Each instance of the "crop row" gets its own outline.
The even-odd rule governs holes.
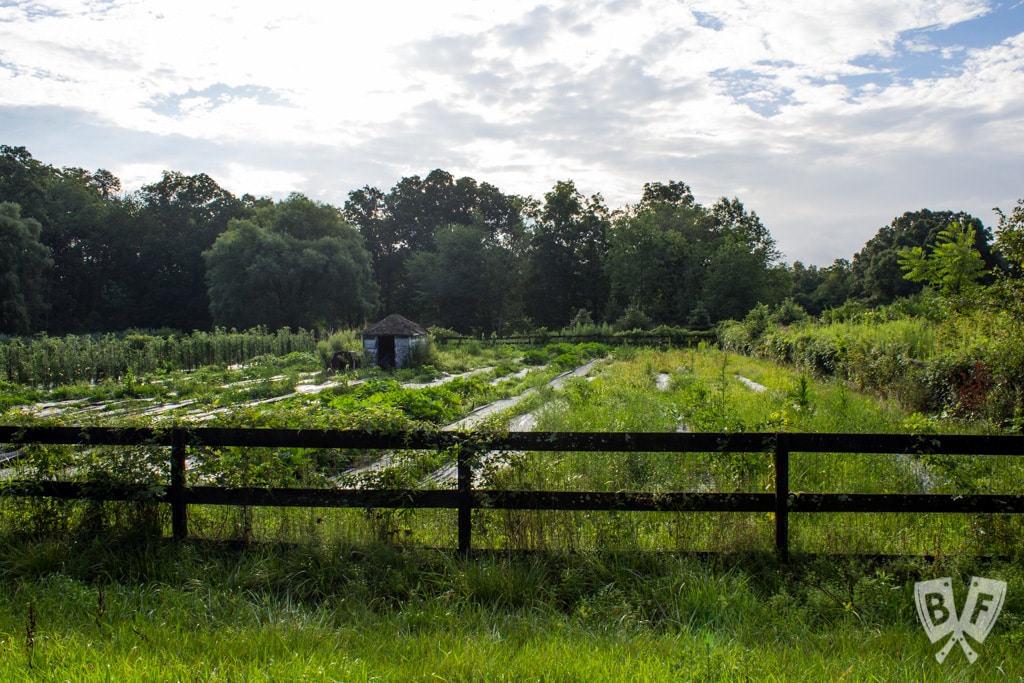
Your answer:
[[[316,333],[304,330],[292,331],[286,328],[273,332],[262,327],[244,331],[217,329],[211,332],[196,331],[189,334],[147,334],[135,333],[55,337],[13,338],[0,339],[0,378],[12,384],[49,387],[84,382],[95,382],[132,376],[138,378],[152,373],[191,370],[210,365],[225,366],[244,362],[261,355],[283,356],[295,352],[314,352],[317,344]]]

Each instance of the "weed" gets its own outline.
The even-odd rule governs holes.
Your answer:
[[[25,651],[27,664],[30,669],[34,668],[37,627],[36,615],[34,602],[29,602],[25,626]]]

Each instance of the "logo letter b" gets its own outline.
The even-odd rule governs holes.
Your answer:
[[[950,612],[948,607],[946,607],[944,597],[942,593],[927,593],[925,596],[925,602],[932,623],[936,626],[943,624],[950,618]]]

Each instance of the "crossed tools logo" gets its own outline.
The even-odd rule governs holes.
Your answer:
[[[919,617],[927,635],[933,644],[952,634],[952,636],[935,656],[938,662],[942,663],[955,644],[959,643],[969,662],[973,663],[978,656],[964,636],[969,635],[975,642],[982,643],[993,628],[1003,605],[1006,591],[1006,583],[1002,581],[976,577],[972,577],[968,596],[962,612],[957,616],[950,577],[945,577],[933,580],[915,583],[915,600]]]

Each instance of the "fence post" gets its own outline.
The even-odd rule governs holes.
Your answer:
[[[789,477],[789,455],[788,434],[779,432],[776,436],[774,455],[775,483],[775,544],[777,556],[784,562],[789,560],[788,531]]]
[[[457,452],[457,480],[458,502],[458,544],[460,553],[466,555],[470,554],[471,546],[472,522],[472,470],[468,460],[468,450],[463,443],[458,445]]]
[[[173,428],[172,435],[170,486],[169,496],[172,512],[172,532],[175,540],[184,540],[187,536],[187,507],[185,498],[186,472],[186,453],[187,431],[181,428]]]

